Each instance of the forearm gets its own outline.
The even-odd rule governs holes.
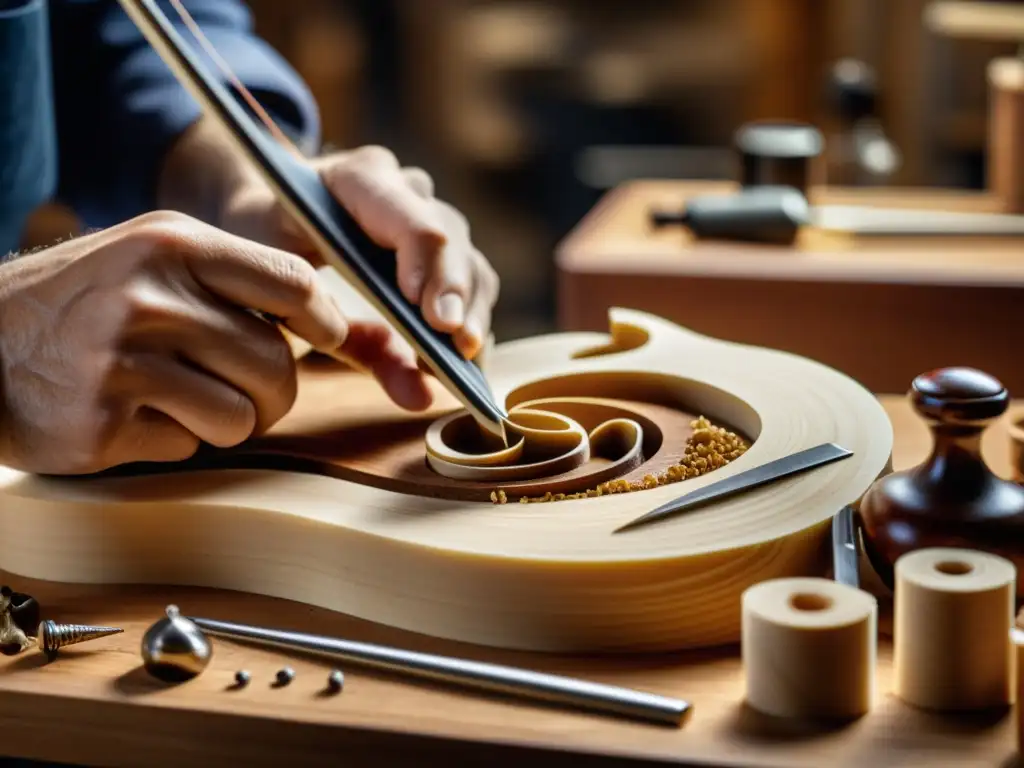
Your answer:
[[[158,208],[178,211],[216,226],[220,224],[222,217],[222,207],[234,191],[247,184],[263,182],[258,173],[210,119],[201,116],[171,146],[161,166],[158,182],[156,203]]]

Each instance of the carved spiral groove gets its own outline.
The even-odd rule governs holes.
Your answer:
[[[481,428],[467,412],[461,410],[438,419],[428,428],[425,441],[427,465],[437,474],[456,481],[492,484],[492,501],[505,502],[509,491],[519,496],[520,501],[580,498],[652,487],[709,472],[741,454],[748,445],[740,438],[701,419],[686,423],[686,440],[673,446],[679,452],[670,460],[661,462],[664,471],[655,475],[653,471],[632,482],[621,479],[635,473],[661,447],[665,438],[659,425],[643,412],[643,404],[625,403],[613,399],[580,397],[576,398],[545,398],[524,402],[509,410],[508,446]]]

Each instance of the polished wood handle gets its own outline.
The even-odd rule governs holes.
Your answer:
[[[911,401],[917,413],[937,427],[974,425],[982,429],[1005,412],[1009,404],[1009,393],[1001,382],[987,373],[968,367],[948,367],[924,373],[914,379],[911,389]]]

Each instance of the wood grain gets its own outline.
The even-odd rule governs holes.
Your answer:
[[[489,380],[497,398],[510,407],[546,398],[570,399],[558,407],[586,426],[595,459],[582,465],[583,476],[526,477],[522,491],[537,491],[536,482],[595,483],[609,465],[596,432],[608,414],[627,413],[646,426],[644,463],[621,466],[627,477],[661,471],[688,435],[689,414],[699,414],[748,436],[753,445],[735,460],[703,476],[632,492],[533,504],[493,504],[480,498],[487,485],[429,474],[423,441],[431,419],[452,411],[453,401],[440,392],[433,414],[407,414],[384,400],[368,376],[339,368],[300,378],[297,404],[271,434],[243,450],[204,457],[211,467],[69,479],[32,477],[6,469],[0,476],[0,566],[21,576],[79,583],[167,584],[224,588],[289,599],[432,636],[505,648],[569,652],[633,652],[713,646],[740,640],[740,592],[764,578],[822,574],[831,517],[842,505],[856,501],[890,464],[892,428],[874,397],[854,381],[822,365],[781,353],[719,342],[645,314],[616,310],[605,334],[560,334],[501,344],[488,357]],[[672,520],[617,535],[615,529],[685,491],[826,441],[852,450],[853,457]],[[337,277],[331,285],[347,308],[358,307],[358,295]],[[512,498],[519,484],[500,482]]]
[[[121,625],[127,633],[70,650],[49,666],[34,654],[0,660],[0,718],[6,754],[82,764],[118,766],[323,765],[515,765],[548,766],[703,765],[772,768],[940,765],[1003,768],[1016,765],[1016,718],[1005,712],[976,716],[929,715],[910,708],[892,697],[891,647],[883,637],[879,653],[876,702],[872,712],[852,726],[830,729],[772,720],[742,706],[743,684],[737,649],[624,657],[562,656],[495,651],[412,635],[288,601],[211,590],[61,585],[21,579],[5,572],[0,579],[41,598],[47,615],[66,620]],[[681,729],[665,729],[484,699],[346,669],[346,691],[337,698],[320,697],[329,665],[217,640],[208,673],[180,687],[163,688],[139,671],[141,634],[171,601],[195,613],[509,663],[685,697],[695,704],[694,717]],[[929,452],[929,433],[901,399],[882,398],[895,427],[894,467],[899,470],[921,462]],[[984,436],[985,458],[1002,477],[1010,474],[1006,428],[1009,415]],[[274,672],[287,662],[297,670],[296,682],[283,690],[269,687]],[[254,680],[244,691],[225,691],[236,669],[249,668]]]
[[[690,195],[728,193],[735,186],[719,182],[639,181],[621,186],[607,195],[560,245],[557,255],[560,329],[570,331],[602,329],[608,307],[621,306],[645,311],[716,338],[784,350],[814,359],[849,374],[875,392],[901,394],[920,372],[950,365],[967,365],[985,370],[1001,379],[1013,393],[1024,393],[1024,368],[1015,349],[991,329],[1024,321],[1020,297],[1024,284],[1023,237],[859,238],[806,230],[793,248],[693,241],[682,228],[652,229],[648,221],[651,207],[679,209]],[[811,202],[981,212],[1000,212],[1003,203],[995,194],[913,189],[852,189],[822,187],[811,190]]]

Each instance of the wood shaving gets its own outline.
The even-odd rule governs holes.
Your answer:
[[[688,440],[682,456],[677,463],[658,475],[646,474],[641,480],[630,482],[623,479],[610,480],[591,489],[573,493],[547,493],[543,496],[533,497],[523,496],[518,499],[518,503],[537,503],[600,497],[606,495],[633,492],[657,487],[699,476],[724,466],[744,454],[751,444],[739,435],[715,425],[704,416],[700,416],[690,424],[694,431]],[[509,500],[506,491],[499,489],[491,492],[490,499],[494,504],[506,504]]]

